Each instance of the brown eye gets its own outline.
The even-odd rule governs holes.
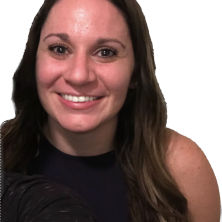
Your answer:
[[[49,50],[53,52],[58,55],[64,55],[68,54],[68,50],[67,47],[60,45],[51,45],[53,46],[49,46]]]
[[[98,56],[105,58],[107,58],[117,55],[117,52],[115,50],[107,48],[108,49],[104,48],[106,49],[102,49],[98,52]]]
[[[67,51],[66,50],[64,47],[60,46],[59,46],[55,48],[54,51],[59,54],[63,54]]]

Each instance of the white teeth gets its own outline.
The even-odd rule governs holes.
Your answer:
[[[78,103],[79,102],[85,102],[86,101],[86,97],[82,96],[80,96],[79,99]]]
[[[81,96],[77,97],[78,96],[73,96],[65,94],[61,94],[61,96],[65,99],[69,101],[76,102],[84,102],[96,100],[98,97]]]
[[[70,101],[72,101],[72,96],[70,94],[68,97],[69,102]]]
[[[69,96],[67,95],[66,94],[64,98],[67,100],[69,99]]]

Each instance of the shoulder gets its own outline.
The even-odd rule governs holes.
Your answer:
[[[219,222],[220,214],[220,202],[219,191],[216,179],[212,169],[206,157],[201,149],[191,140],[183,136],[172,130],[167,129],[168,146],[166,154],[166,162],[171,174],[175,180],[180,190],[184,195],[188,201],[188,205],[189,215],[191,222],[200,222],[198,221],[207,222]]]

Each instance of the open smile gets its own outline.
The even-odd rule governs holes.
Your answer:
[[[69,101],[81,103],[86,102],[93,101],[98,99],[102,97],[83,96],[74,96],[66,94],[59,94],[60,96],[64,98],[64,99]]]

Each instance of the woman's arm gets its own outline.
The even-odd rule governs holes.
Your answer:
[[[220,200],[219,191],[216,179],[212,169],[206,157],[202,151],[194,142],[187,138],[173,131],[170,131],[170,141],[168,149],[166,158],[168,166],[172,175],[177,183],[179,188],[186,198],[188,202],[188,207],[190,222],[220,222]]]
[[[40,175],[26,176],[10,172],[3,172],[3,190],[1,198],[1,207],[2,213],[1,215],[2,221],[9,222],[56,222],[72,222],[76,221],[81,222],[95,222],[94,216],[90,209],[83,199],[76,193],[72,190],[64,186],[48,181],[44,177]]]

